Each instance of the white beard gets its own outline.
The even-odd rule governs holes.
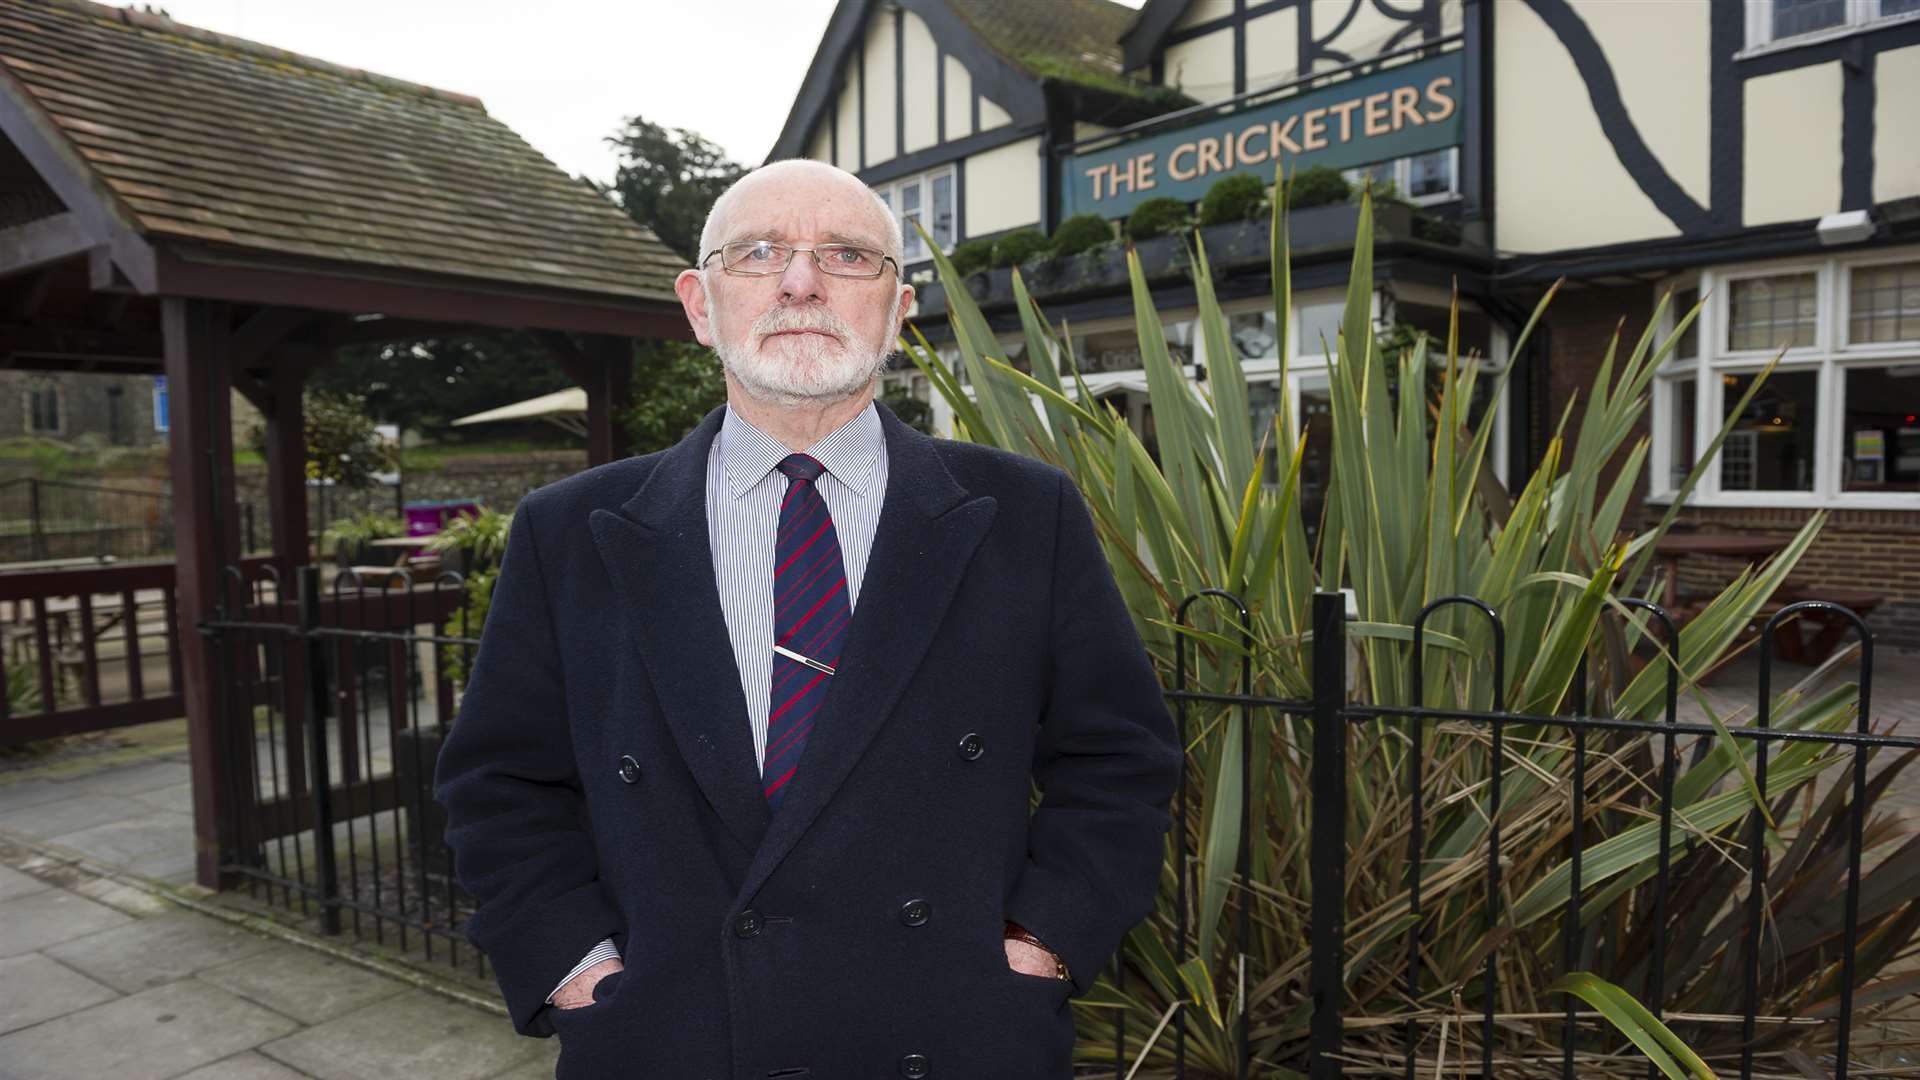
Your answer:
[[[885,369],[890,349],[862,341],[846,324],[824,308],[797,309],[776,307],[758,319],[744,341],[735,345],[715,320],[713,346],[724,366],[748,395],[760,401],[788,406],[841,400],[866,389]],[[815,333],[766,336],[781,330],[803,327],[828,331],[831,337]],[[883,343],[891,343],[898,334],[897,321],[891,321]]]

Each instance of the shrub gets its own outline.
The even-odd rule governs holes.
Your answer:
[[[1070,217],[1061,222],[1052,235],[1051,246],[1054,255],[1071,255],[1083,253],[1110,242],[1113,238],[1113,229],[1105,218],[1095,213],[1082,213]]]
[[[969,275],[994,265],[992,260],[994,241],[988,238],[970,240],[956,245],[949,257],[956,272],[962,276]]]
[[[1144,201],[1136,206],[1126,220],[1125,233],[1128,240],[1137,242],[1182,231],[1190,226],[1190,213],[1186,203],[1171,197],[1158,197]]]
[[[1289,211],[1345,202],[1352,196],[1353,188],[1338,170],[1325,166],[1312,166],[1301,170],[1289,181],[1287,204]]]
[[[1253,219],[1262,215],[1267,206],[1267,187],[1261,177],[1251,173],[1239,173],[1224,177],[1212,185],[1199,204],[1199,225],[1208,226]]]
[[[998,238],[993,244],[991,265],[996,268],[1016,265],[1045,254],[1049,248],[1047,237],[1036,227],[1014,231]]]

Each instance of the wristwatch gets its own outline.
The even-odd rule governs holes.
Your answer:
[[[1068,969],[1063,960],[1043,942],[1020,925],[1010,920],[1005,920],[1005,937],[1022,941],[1045,951],[1053,957],[1055,965],[1055,978],[1065,980],[1070,978]]]

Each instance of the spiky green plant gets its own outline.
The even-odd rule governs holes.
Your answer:
[[[1559,1076],[1567,993],[1590,999],[1612,1026],[1577,1022],[1581,1077],[1641,1075],[1619,1033],[1653,1032],[1621,1007],[1625,986],[1645,995],[1655,939],[1666,939],[1663,1007],[1675,1029],[1709,1061],[1735,1050],[1739,1002],[1748,816],[1758,803],[1753,742],[1721,733],[1675,775],[1670,901],[1655,924],[1665,678],[1674,663],[1684,693],[1727,657],[1821,529],[1817,513],[1773,560],[1738,575],[1684,628],[1676,654],[1651,641],[1646,616],[1616,599],[1653,594],[1652,550],[1728,432],[1722,429],[1663,519],[1643,530],[1625,519],[1648,445],[1634,435],[1654,372],[1697,313],[1656,342],[1666,302],[1631,348],[1611,343],[1583,403],[1568,407],[1538,466],[1509,493],[1487,464],[1496,406],[1470,422],[1468,407],[1480,367],[1460,358],[1456,332],[1388,356],[1376,341],[1368,297],[1373,282],[1371,200],[1362,198],[1344,322],[1333,345],[1330,484],[1313,545],[1297,503],[1305,443],[1282,409],[1271,430],[1256,430],[1202,243],[1192,263],[1210,378],[1199,390],[1174,365],[1138,258],[1129,258],[1138,337],[1158,432],[1158,457],[1079,380],[1068,333],[1051,329],[1016,273],[1013,283],[1031,375],[1012,368],[976,306],[937,250],[960,364],[947,365],[915,328],[908,352],[953,409],[956,436],[1030,455],[1068,470],[1080,486],[1139,631],[1169,677],[1178,639],[1191,651],[1194,689],[1235,692],[1248,633],[1254,694],[1304,700],[1312,667],[1311,596],[1319,589],[1353,589],[1359,702],[1398,707],[1413,703],[1412,623],[1430,601],[1467,593],[1497,608],[1505,627],[1504,683],[1496,686],[1490,623],[1468,608],[1444,608],[1427,622],[1423,704],[1432,707],[1617,716],[1649,727],[1586,738],[1577,980],[1562,961],[1574,828],[1571,735],[1545,724],[1506,724],[1500,777],[1501,901],[1490,912],[1485,879],[1494,763],[1489,724],[1457,719],[1425,723],[1417,990],[1406,992],[1414,727],[1390,716],[1350,727],[1346,918],[1349,1075],[1398,1074],[1409,1051],[1427,1072],[1480,1062],[1487,956],[1497,977],[1497,1076]],[[1187,865],[1167,865],[1160,904],[1123,949],[1124,971],[1079,1000],[1082,1061],[1111,1063],[1118,1024],[1133,1076],[1169,1076],[1176,1031],[1183,1029],[1188,1077],[1233,1076],[1243,1000],[1257,1076],[1293,1075],[1307,1056],[1309,722],[1277,708],[1254,713],[1252,790],[1242,790],[1241,710],[1189,705]],[[1831,1016],[1839,962],[1832,920],[1786,924],[1786,912],[1835,910],[1843,883],[1848,791],[1817,777],[1845,755],[1810,742],[1769,749],[1767,842],[1774,855],[1759,1012],[1769,1017]],[[1890,1007],[1906,982],[1874,977],[1911,948],[1920,851],[1897,824],[1876,819],[1866,830],[1872,868],[1862,894],[1857,1024]],[[1773,702],[1773,726],[1832,732],[1853,724],[1856,689],[1809,680]],[[1174,623],[1180,599],[1206,588],[1228,589],[1249,605],[1248,627],[1211,608],[1189,629]],[[1762,1024],[1762,1058],[1833,1043],[1834,1025]],[[1284,212],[1272,221],[1273,309],[1285,342],[1291,305]],[[1234,872],[1244,801],[1252,800],[1251,880]],[[1187,941],[1176,940],[1178,875],[1196,900]],[[1875,788],[1890,782],[1905,757],[1881,770]],[[1584,659],[1590,693],[1573,701]],[[1262,482],[1269,453],[1279,482]],[[1252,931],[1235,931],[1244,904]]]

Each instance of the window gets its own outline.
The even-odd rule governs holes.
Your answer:
[[[26,430],[32,434],[57,435],[63,432],[64,405],[59,384],[50,380],[38,379],[28,383],[25,395]]]
[[[930,255],[918,229],[923,227],[944,252],[950,251],[956,239],[955,196],[955,175],[952,167],[874,187],[875,191],[900,220],[903,237],[903,261],[909,263],[929,259]]]
[[[1342,175],[1356,187],[1370,177],[1377,186],[1390,183],[1393,189],[1415,204],[1424,205],[1452,200],[1459,197],[1458,176],[1458,147],[1452,147],[1426,153],[1344,170]]]
[[[1900,255],[1832,258],[1820,263],[1712,270],[1678,291],[1667,315],[1669,330],[1697,296],[1706,296],[1695,330],[1677,343],[1656,384],[1650,488],[1656,498],[1676,493],[1709,440],[1731,419],[1727,440],[1690,498],[1703,505],[1872,506],[1920,509],[1920,259],[1910,250]],[[1781,362],[1743,410],[1733,409],[1776,353]]]
[[[1818,40],[1852,32],[1880,21],[1920,14],[1920,0],[1747,0],[1747,45],[1751,49],[1779,42],[1801,43],[1801,39]]]

